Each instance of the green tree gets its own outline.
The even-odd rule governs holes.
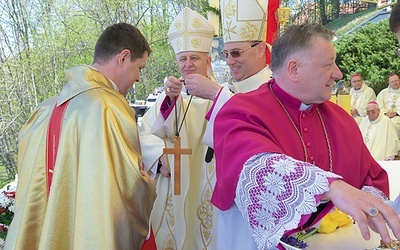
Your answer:
[[[375,24],[369,24],[364,27],[360,28],[353,33],[344,35],[334,43],[337,53],[337,63],[343,74],[343,78],[345,81],[349,81],[352,74],[357,73],[361,74],[366,83],[375,90],[376,94],[388,86],[388,76],[392,73],[400,74],[400,59],[394,52],[397,47],[397,40],[392,32],[390,32],[387,19]]]
[[[196,10],[205,15],[204,7],[208,0],[176,0],[172,1],[162,0],[62,0],[1,0],[0,5],[0,94],[1,101],[0,106],[0,157],[6,169],[9,179],[13,179],[16,173],[17,157],[17,140],[19,131],[30,115],[35,106],[45,99],[58,93],[65,84],[64,75],[64,69],[79,64],[92,64],[93,50],[97,38],[103,29],[113,23],[120,22],[127,22],[136,25],[142,32],[148,40],[153,51],[149,59],[146,69],[141,78],[141,82],[136,84],[135,92],[130,93],[127,97],[129,102],[133,102],[135,98],[143,99],[157,87],[162,86],[164,77],[178,74],[175,56],[167,38],[167,32],[170,24],[177,14],[186,6]]]

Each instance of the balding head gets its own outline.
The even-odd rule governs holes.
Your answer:
[[[366,112],[368,117],[371,122],[376,120],[379,116],[380,112],[380,110],[379,106],[377,102],[369,102],[366,107]]]

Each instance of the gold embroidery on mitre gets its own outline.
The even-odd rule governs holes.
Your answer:
[[[191,23],[192,28],[195,29],[200,29],[202,27],[202,23],[201,22],[198,18],[194,18]]]
[[[177,20],[176,22],[175,20],[174,26],[175,30],[179,30],[182,29],[182,21],[181,20]]]
[[[177,39],[175,43],[175,47],[177,50],[181,50],[183,46],[182,40],[178,39]]]
[[[209,52],[213,39],[215,32],[214,28],[205,17],[187,7],[185,7],[175,18],[170,27],[168,31],[168,36],[169,40],[173,46],[175,54],[188,51],[205,52]],[[195,41],[192,37],[196,37]]]
[[[199,48],[201,45],[201,39],[197,38],[192,38],[191,40],[191,44],[193,48]]]
[[[258,35],[258,31],[257,27],[254,23],[247,21],[246,20],[246,24],[243,28],[242,26],[241,32],[240,34],[241,38],[249,40],[256,40]]]
[[[236,11],[237,9],[236,5],[231,2],[233,1],[229,0],[224,11],[224,12],[226,19],[231,19],[235,16],[237,11]]]
[[[223,12],[222,21],[222,26],[224,41],[225,43],[247,41],[265,41],[266,37],[266,21],[267,14],[266,8],[268,0],[221,0],[221,7]]]
[[[231,33],[236,34],[236,30],[235,30],[237,26],[236,25],[232,27],[231,28],[232,22],[232,20],[228,21],[230,22],[225,22],[227,23],[226,27],[228,28],[224,28],[223,34],[224,32],[225,36],[226,41],[227,40],[231,40]]]

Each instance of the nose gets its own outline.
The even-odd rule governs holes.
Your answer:
[[[226,59],[226,64],[229,65],[233,65],[234,64],[236,60],[229,54],[231,53],[228,53],[228,57]]]
[[[187,59],[185,63],[187,67],[189,67],[193,65],[194,65],[191,59],[189,59],[191,58]]]
[[[332,72],[332,78],[336,80],[338,80],[342,78],[343,76],[342,72],[340,70],[336,64],[335,63],[334,68]]]

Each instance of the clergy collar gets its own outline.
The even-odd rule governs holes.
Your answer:
[[[306,111],[307,110],[308,111],[312,106],[312,104],[307,104],[301,103],[300,107],[299,108],[300,111]]]
[[[289,108],[301,111],[309,111],[307,112],[313,111],[318,104],[305,104],[300,101],[284,91],[276,82],[274,78],[270,80],[268,84],[272,84],[272,88],[275,93],[285,106],[289,107]]]
[[[361,87],[359,89],[355,89],[353,88],[355,93],[359,93],[365,91],[367,89],[367,85],[366,87],[365,83],[362,83]]]
[[[389,92],[396,93],[400,93],[400,88],[396,89],[393,89],[393,88],[389,86],[389,88],[388,86]]]

